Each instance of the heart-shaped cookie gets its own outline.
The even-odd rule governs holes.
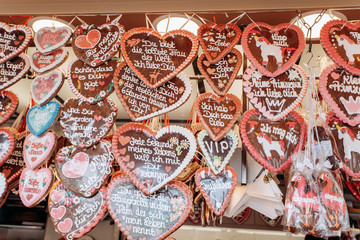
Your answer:
[[[252,212],[252,209],[248,207],[246,209],[238,214],[231,219],[237,224],[240,225],[247,221],[250,216]]]
[[[305,73],[301,67],[297,65],[293,65],[286,72],[274,77],[268,77],[262,74],[253,65],[247,68],[243,76],[244,82],[243,80],[244,91],[252,104],[257,110],[267,118],[273,121],[276,121],[283,118],[295,109],[300,104],[306,93],[308,85],[308,79]]]
[[[6,161],[11,155],[15,148],[15,137],[14,132],[7,128],[1,128],[0,131],[0,166],[4,164]]]
[[[360,129],[359,125],[351,126],[343,122],[332,112],[328,112],[326,120],[328,126],[330,131],[334,137],[337,148],[338,156],[342,162],[342,170],[348,175],[355,178],[360,178],[360,150]]]
[[[78,58],[89,65],[93,67],[101,65],[117,54],[120,48],[120,41],[122,38],[125,31],[124,27],[117,22],[117,20],[113,20],[115,21],[104,24],[100,26],[90,25],[80,25],[75,28],[72,43],[72,47],[74,52]]]
[[[130,178],[136,186],[147,195],[154,193],[176,177],[188,164],[195,154],[196,148],[196,140],[193,134],[188,130],[184,128],[176,126],[165,127],[157,132],[153,132],[150,128],[141,124],[133,123],[127,123],[118,128],[112,139],[112,149],[116,159],[121,168]]]
[[[0,175],[0,209],[3,203],[6,199],[4,199],[8,191],[7,190],[7,180],[5,174],[1,172]]]
[[[296,63],[302,52],[305,47],[305,38],[301,29],[295,25],[287,23],[283,23],[273,27],[265,23],[258,22],[249,24],[245,29],[242,36],[241,43],[244,53],[253,65],[264,75],[270,77],[274,77],[283,73]]]
[[[233,48],[239,41],[241,36],[241,30],[237,25],[233,24],[218,25],[213,23],[202,24],[198,30],[197,34],[198,38],[207,60],[211,63],[214,64],[218,62],[226,56],[226,54],[230,52]]]
[[[0,42],[2,43],[0,46],[0,63],[3,63],[17,56],[25,50],[28,46],[32,38],[32,32],[31,28],[30,28],[25,25],[18,25],[10,26],[4,23],[0,23]]]
[[[32,82],[30,87],[30,91],[32,98],[37,104],[42,105],[46,104],[47,103],[53,99],[60,90],[62,86],[64,81],[64,77],[63,74],[58,71],[53,71],[53,72],[47,75],[40,75],[36,77],[35,78]]]
[[[227,94],[222,97],[218,97],[211,93],[204,93],[197,97],[195,104],[195,109],[200,120],[209,134],[212,140],[217,141],[223,138],[226,134],[232,127],[237,120],[240,114],[242,107],[241,102],[235,95],[231,94]]]
[[[142,121],[171,111],[179,107],[184,104],[191,94],[192,86],[189,78],[184,74],[180,74],[175,77],[161,86],[153,89],[149,87],[140,80],[125,62],[122,62],[116,71],[114,84],[115,86],[116,93],[125,110],[133,121]]]
[[[36,32],[34,36],[34,42],[36,47],[40,52],[44,54],[48,54],[66,45],[66,44],[70,39],[72,35],[72,30],[68,27],[55,27],[57,28],[49,27],[43,27]]]
[[[269,226],[271,227],[275,227],[281,222],[282,218],[282,216],[278,216],[277,218],[273,219],[270,218],[260,213],[260,216],[263,221]]]
[[[30,67],[30,62],[29,57],[25,54],[20,54],[20,55],[10,60],[0,64],[0,90],[6,89],[17,82],[22,79],[25,74],[29,71]]]
[[[232,85],[242,64],[242,55],[238,50],[234,48],[228,53],[220,60],[212,65],[207,59],[204,54],[201,55],[197,62],[198,67],[200,71],[208,83],[215,93],[221,96],[225,95],[228,91]]]
[[[38,105],[31,108],[28,112],[26,116],[26,120],[27,126],[30,132],[34,135],[38,137],[39,137],[45,133],[54,124],[58,118],[60,111],[60,105],[57,101],[52,101],[42,106]]]
[[[320,78],[319,85],[319,90],[321,94],[325,101],[333,112],[339,117],[341,121],[345,122],[352,126],[354,126],[360,123],[360,94],[358,83],[360,80],[360,75],[354,75],[347,71],[342,68],[337,67],[337,65],[333,64],[322,71]]]
[[[38,73],[41,74],[52,70],[56,68],[66,61],[68,57],[68,52],[65,48],[61,48],[49,54],[44,54],[39,51],[34,52],[31,56],[30,60],[30,64],[33,70]]]
[[[226,208],[230,201],[231,196],[234,190],[237,183],[237,175],[234,169],[228,166],[226,166],[222,173],[218,175],[213,174],[208,167],[202,168],[198,170],[195,174],[195,181],[196,185],[199,189],[205,199],[207,204],[217,216],[221,216],[224,212]]]
[[[229,162],[238,144],[238,136],[234,131],[230,130],[221,140],[217,141],[213,141],[206,130],[202,130],[197,137],[197,141],[207,164],[215,175],[217,175],[221,173],[225,167]]]
[[[7,183],[9,187],[8,191],[9,190],[11,190],[18,185],[18,180],[23,169],[25,169],[25,164],[24,159],[22,154],[25,137],[30,133],[25,131],[24,132],[18,133],[16,129],[7,128],[5,129],[13,133],[8,133],[7,132],[8,136],[13,135],[15,140],[12,140],[10,136],[10,141],[14,141],[13,148],[13,149],[10,153],[10,155],[6,160],[1,166],[0,168],[0,172],[4,173],[7,179]],[[0,134],[2,133],[3,129],[0,129]],[[8,142],[11,144],[13,143]],[[1,134],[0,137],[2,137]]]
[[[291,165],[293,155],[304,146],[306,125],[303,118],[295,111],[290,113],[289,115],[282,119],[277,121],[273,121],[269,120],[262,115],[255,109],[248,110],[250,111],[245,112],[240,121],[240,130],[241,138],[246,148],[251,156],[262,165],[272,172],[276,173],[283,171]]]
[[[53,132],[50,131],[40,137],[38,137],[30,133],[26,138],[24,143],[23,150],[23,155],[26,166],[29,169],[34,169],[39,167],[45,163],[47,162],[47,161],[51,156],[54,150],[55,150],[56,136]]]
[[[184,183],[177,181],[172,181],[167,184],[167,189],[160,190],[150,197],[144,195],[137,189],[126,175],[122,173],[117,173],[112,179],[109,185],[106,197],[109,211],[110,214],[123,234],[130,240],[137,239],[155,240],[160,239],[164,239],[182,225],[186,220],[190,212],[192,204],[192,194],[189,188]]]
[[[344,20],[332,20],[327,22],[322,28],[320,34],[320,41],[324,49],[331,59],[338,65],[342,67],[350,72],[355,75],[360,75],[360,46],[359,48],[360,40],[360,23],[359,21],[354,24]]]
[[[21,174],[19,184],[19,193],[22,203],[27,207],[32,207],[36,205],[46,197],[52,185],[54,177],[51,170],[47,168],[43,168],[38,170],[34,170],[25,168]]]
[[[113,57],[112,59],[97,67],[93,67],[85,63],[79,59],[74,60],[69,66],[68,73],[68,83],[73,93],[79,98],[84,101],[88,102],[92,104],[102,101],[108,97],[114,90],[114,85],[113,81],[118,64],[119,59]]]
[[[104,187],[97,194],[90,198],[79,197],[74,193],[66,188],[59,180],[53,186],[50,192],[49,197],[48,209],[50,218],[51,219],[56,230],[58,232],[67,240],[77,239],[86,234],[99,223],[105,214],[107,209],[105,195],[106,195]]]
[[[18,106],[19,102],[17,95],[11,91],[2,91],[0,94],[0,125],[4,124],[12,115],[16,110]]]
[[[170,80],[187,67],[194,60],[197,55],[199,43],[195,35],[188,31],[184,30],[179,30],[171,31],[162,36],[161,34],[149,28],[134,28],[124,34],[124,36],[121,41],[121,51],[125,60],[128,65],[142,81],[151,88],[156,88]]]
[[[111,151],[111,144],[103,139],[102,141],[90,148],[86,149],[81,149],[71,146],[62,148],[57,154],[55,160],[55,164],[58,175],[64,185],[70,190],[77,194],[85,197],[89,197],[95,194],[106,182],[111,172],[111,168],[114,158],[114,157]]]
[[[92,105],[75,98],[69,98],[64,104],[60,116],[60,124],[63,130],[65,137],[69,139],[72,144],[80,148],[88,148],[97,143],[107,135],[115,122],[117,114],[117,109],[114,103],[110,100],[102,101]]]

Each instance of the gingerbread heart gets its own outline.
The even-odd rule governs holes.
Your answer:
[[[24,145],[23,148],[23,155],[26,166],[29,169],[34,169],[39,167],[48,161],[52,154],[55,149],[56,135],[52,132],[50,131],[40,137],[38,137],[30,133],[25,139]]]
[[[65,137],[69,139],[72,144],[80,148],[88,148],[97,143],[106,136],[112,127],[116,120],[117,113],[117,109],[114,103],[110,100],[102,101],[92,105],[75,98],[69,98],[64,104],[60,116],[60,124],[63,130]]]
[[[233,24],[218,25],[213,23],[202,24],[198,30],[197,34],[198,38],[207,60],[212,64],[215,64],[224,58],[233,48],[239,42],[241,35],[241,30],[237,25]]]
[[[228,53],[220,60],[213,64],[208,61],[204,54],[201,55],[197,62],[198,67],[200,71],[205,78],[208,83],[215,93],[221,96],[225,95],[229,90],[233,83],[242,64],[242,55],[238,50],[234,48]]]
[[[78,58],[87,64],[93,67],[99,66],[106,62],[110,59],[117,54],[120,48],[120,41],[122,38],[125,31],[124,27],[114,20],[115,21],[104,24],[100,26],[90,25],[82,25],[75,28],[73,37],[72,46],[74,52]]]
[[[277,218],[273,219],[270,218],[260,213],[260,216],[263,221],[269,226],[271,227],[275,227],[281,222],[282,218],[282,216],[278,216]]]
[[[210,208],[217,216],[221,216],[224,212],[226,208],[230,201],[231,196],[234,190],[237,183],[237,175],[234,169],[228,166],[226,166],[222,173],[218,175],[213,174],[208,167],[202,168],[198,170],[195,174],[195,181],[196,185],[199,189],[205,200],[207,204]]]
[[[4,173],[0,173],[0,209],[1,207],[5,201],[7,199],[4,199],[7,194],[8,190],[7,192],[7,181],[6,177]]]
[[[172,181],[167,184],[167,190],[163,189],[148,197],[142,194],[133,184],[125,174],[118,174],[113,177],[109,185],[106,197],[109,211],[110,214],[123,234],[129,239],[144,239],[149,240],[164,239],[182,225],[186,220],[190,212],[192,205],[192,194],[189,188],[184,183],[177,181]]]
[[[200,120],[209,134],[212,140],[217,141],[223,138],[226,134],[232,127],[237,120],[240,114],[242,107],[241,102],[235,95],[231,94],[227,94],[222,97],[218,97],[211,93],[204,93],[197,97],[195,104],[195,109]]]
[[[28,46],[32,38],[32,32],[31,28],[30,28],[25,25],[18,25],[10,26],[4,23],[0,23],[0,42],[2,43],[0,46],[0,63],[3,63],[14,58],[24,51]]]
[[[359,166],[360,158],[360,137],[360,129],[359,125],[351,126],[343,122],[332,112],[328,112],[326,120],[328,126],[330,131],[334,137],[337,148],[338,156],[342,162],[342,170],[348,175],[355,178],[360,178],[360,164]]]
[[[125,110],[133,121],[142,121],[171,111],[179,107],[186,102],[191,94],[192,86],[189,78],[185,74],[180,74],[175,77],[161,86],[153,89],[144,84],[144,82],[140,80],[125,62],[122,62],[116,71],[114,84],[115,86],[116,93]]]
[[[25,54],[20,54],[20,55],[12,59],[0,64],[0,90],[6,89],[17,82],[22,79],[25,74],[29,71],[30,67],[30,62],[29,57]]]
[[[197,55],[198,49],[198,41],[195,35],[185,30],[179,30],[171,31],[162,36],[161,34],[149,28],[134,28],[124,34],[124,36],[121,42],[121,50],[124,58],[127,64],[146,85],[151,88],[156,88],[170,80],[187,67],[194,60]]]
[[[34,170],[25,168],[21,174],[19,184],[19,193],[22,203],[27,207],[32,207],[36,205],[46,197],[52,185],[54,177],[51,170],[47,168],[43,168],[38,170]]]
[[[231,130],[220,140],[216,142],[212,140],[206,130],[202,130],[197,137],[197,141],[207,164],[215,175],[217,175],[221,173],[225,167],[229,162],[238,144],[238,137],[236,133]]]
[[[325,51],[334,62],[338,65],[342,67],[350,72],[354,75],[360,75],[360,49],[358,46],[360,43],[360,38],[358,38],[360,31],[360,23],[359,21],[353,24],[344,20],[332,20],[327,22],[322,28],[320,34],[320,40],[321,44]]]
[[[4,173],[7,179],[7,183],[9,187],[9,190],[12,190],[13,188],[18,186],[18,180],[20,176],[20,175],[25,168],[25,164],[24,159],[22,154],[25,137],[30,133],[26,131],[19,133],[18,134],[16,129],[7,128],[6,131],[7,130],[13,133],[8,133],[9,135],[12,134],[13,135],[15,140],[11,140],[9,141],[14,141],[13,147],[14,145],[14,147],[6,161],[2,164],[0,168],[0,172]],[[0,133],[4,130],[2,129],[1,129]]]
[[[319,90],[321,94],[325,101],[333,112],[340,118],[340,120],[352,126],[354,126],[360,123],[360,91],[358,91],[358,81],[360,81],[360,76],[354,75],[347,71],[342,68],[337,67],[337,65],[333,64],[322,71],[320,78],[319,85]]]
[[[244,91],[252,104],[260,113],[270,120],[275,121],[280,120],[293,111],[301,102],[307,91],[308,83],[308,79],[305,73],[301,67],[297,65],[293,65],[286,72],[274,77],[268,77],[262,74],[253,65],[247,68],[243,76],[244,82],[243,80]]]
[[[241,138],[249,154],[262,165],[272,172],[276,173],[283,171],[291,165],[293,155],[301,149],[305,141],[305,135],[306,125],[303,118],[296,112],[291,112],[289,115],[282,119],[277,121],[272,121],[267,119],[256,110],[252,109],[244,113],[240,122],[240,130]]]
[[[133,123],[127,123],[118,128],[112,139],[112,149],[116,159],[121,168],[141,191],[147,195],[150,195],[164,186],[170,181],[174,179],[188,164],[195,154],[196,148],[196,141],[194,135],[188,130],[184,128],[176,126],[165,127],[157,132],[153,132],[150,128],[141,124]]]
[[[49,27],[43,27],[37,31],[34,37],[34,42],[36,47],[40,52],[44,54],[48,54],[66,45],[66,44],[70,39],[72,35],[72,30],[68,27],[59,27],[55,28]]]
[[[112,58],[112,59],[97,67],[92,67],[88,65],[81,60],[78,59],[73,61],[69,66],[68,73],[68,81],[70,88],[77,97],[84,101],[88,102],[92,104],[102,101],[108,97],[114,90],[114,85],[113,81],[119,60],[116,58]]]
[[[252,209],[248,207],[246,209],[238,214],[231,219],[237,224],[240,225],[246,222],[250,216],[252,212]]]
[[[295,25],[287,23],[283,23],[273,27],[265,23],[258,22],[249,24],[245,29],[241,41],[244,53],[253,65],[264,75],[270,77],[275,77],[283,73],[296,63],[302,52],[305,47],[305,38],[301,29]]]
[[[57,154],[55,160],[55,164],[58,175],[64,185],[70,190],[77,194],[85,197],[89,197],[95,194],[106,182],[111,172],[111,168],[114,158],[114,157],[111,151],[111,144],[103,139],[102,141],[90,148],[86,149],[81,149],[71,146],[62,148]]]
[[[68,57],[68,52],[65,48],[61,48],[49,54],[44,54],[39,51],[34,52],[31,57],[30,60],[30,64],[33,70],[36,72],[40,74],[50,71],[56,68],[66,61]]]
[[[38,137],[39,137],[48,131],[49,128],[57,121],[60,111],[60,105],[57,101],[52,101],[42,106],[38,105],[31,108],[28,112],[26,116],[26,120],[27,126],[30,132],[34,135]]]
[[[49,197],[48,209],[50,218],[51,219],[56,230],[58,232],[67,240],[77,239],[86,234],[100,222],[107,210],[105,197],[106,193],[103,187],[97,194],[90,198],[79,197],[74,193],[66,188],[59,180],[53,186],[50,192]]]
[[[37,104],[42,105],[46,104],[47,103],[53,99],[60,90],[62,86],[64,81],[64,77],[63,74],[57,71],[53,71],[53,72],[47,75],[40,75],[36,77],[35,78],[32,82],[31,85],[30,90],[32,98]]]
[[[19,102],[17,95],[11,91],[2,91],[0,94],[0,125],[4,124],[12,115],[16,110],[18,106]]]
[[[0,166],[4,164],[6,161],[11,155],[15,148],[15,136],[13,132],[10,129],[6,128],[1,128],[0,131]]]

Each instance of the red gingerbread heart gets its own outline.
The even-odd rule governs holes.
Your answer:
[[[350,72],[355,75],[360,75],[360,46],[359,48],[360,40],[360,23],[359,21],[353,24],[344,20],[333,20],[326,23],[322,28],[320,34],[320,40],[323,47],[326,52],[333,61],[338,65],[342,67]]]
[[[54,71],[47,75],[40,75],[36,77],[35,78],[32,82],[31,84],[30,91],[32,98],[37,104],[42,105],[46,104],[47,103],[53,99],[60,90],[64,82],[64,78],[63,74],[58,71]]]
[[[258,22],[249,24],[244,31],[241,41],[244,53],[251,62],[263,75],[270,77],[274,77],[283,73],[296,63],[302,52],[305,47],[305,38],[301,29],[294,25],[287,23],[280,24],[274,27],[267,24]]]
[[[44,54],[48,54],[66,45],[66,44],[70,39],[72,35],[72,30],[68,27],[59,27],[55,28],[51,27],[43,27],[37,31],[34,37],[34,42],[36,47],[40,52]]]
[[[65,48],[61,48],[49,54],[44,54],[39,51],[34,52],[31,56],[30,60],[30,64],[34,71],[40,74],[42,74],[52,70],[56,68],[65,62],[68,57],[68,52]]]
[[[162,36],[157,32],[152,29],[146,28],[134,28],[124,34],[124,36],[121,42],[121,51],[125,60],[128,65],[142,81],[151,88],[156,88],[170,80],[187,67],[194,59],[197,55],[198,49],[198,41],[195,35],[185,30],[179,30],[171,31]]]

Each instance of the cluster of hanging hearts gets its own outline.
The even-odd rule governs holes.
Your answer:
[[[305,146],[306,122],[295,110],[307,93],[308,79],[301,67],[295,64],[305,47],[305,39],[301,30],[292,24],[280,24],[274,27],[263,23],[250,23],[243,32],[234,24],[218,25],[211,23],[200,26],[197,36],[185,30],[176,30],[162,35],[149,28],[137,28],[126,31],[117,18],[101,26],[80,25],[72,32],[68,27],[39,29],[34,35],[34,42],[37,49],[30,57],[23,53],[32,39],[32,29],[21,25],[11,27],[5,24],[0,24],[0,47],[0,124],[5,123],[17,109],[18,99],[14,93],[4,90],[21,79],[31,68],[37,73],[30,90],[33,101],[26,112],[26,132],[24,124],[17,128],[0,128],[0,193],[4,202],[9,191],[19,186],[19,194],[25,206],[33,207],[49,195],[49,214],[57,231],[67,239],[79,238],[95,227],[107,211],[128,239],[164,239],[183,224],[190,214],[190,220],[198,223],[202,210],[207,209],[202,221],[212,213],[219,217],[224,213],[237,182],[237,174],[228,164],[240,140],[238,131],[232,129],[240,117],[242,105],[238,97],[228,92],[242,65],[242,55],[235,47],[240,41],[245,55],[252,64],[244,71],[243,90],[254,108],[244,113],[239,123],[241,138],[249,154],[270,171],[277,173],[285,170],[292,164],[293,156]],[[343,163],[343,169],[350,177],[360,177],[360,142],[359,131],[360,97],[359,85],[360,63],[360,23],[354,25],[340,21],[330,21],[322,30],[321,43],[331,58],[338,64],[328,67],[321,75],[319,87],[322,96],[334,113],[329,113],[328,124],[338,149],[337,156]],[[192,91],[190,80],[182,71],[197,57],[199,42],[204,52],[197,60],[197,66],[215,93],[200,94],[193,105],[200,121],[189,129],[177,126],[166,126],[158,131],[137,122],[151,119],[180,107],[189,97]],[[67,59],[68,53],[63,46],[70,41],[77,59],[68,66],[67,81],[76,98],[70,98],[62,106],[53,99],[62,87],[65,77],[57,68]],[[117,107],[107,98],[114,90],[132,121],[119,127],[112,136],[108,136],[116,121]],[[59,119],[64,136],[59,138],[49,129]],[[195,182],[197,191],[192,191],[184,182]],[[251,212],[247,210],[237,222],[244,222]],[[123,171],[113,172],[114,159]],[[55,161],[55,172],[48,168],[50,159]],[[305,184],[298,175],[296,188]],[[121,51],[124,62],[114,56]],[[206,163],[198,162],[200,151]],[[330,201],[339,201],[334,196]],[[304,217],[309,209],[305,207]]]

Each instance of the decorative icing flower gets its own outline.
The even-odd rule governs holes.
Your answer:
[[[219,156],[214,156],[214,165],[215,167],[219,167],[221,164],[221,157]]]
[[[106,92],[104,91],[100,91],[99,95],[102,97],[105,97],[106,96]]]
[[[187,149],[189,146],[189,142],[186,140],[182,140],[180,144],[182,145],[180,146],[184,149]]]
[[[292,81],[300,78],[299,73],[295,70],[289,70],[289,79],[292,80]]]
[[[178,138],[174,137],[173,137],[171,138],[170,139],[170,143],[174,144],[178,144]]]
[[[71,198],[67,197],[64,201],[64,205],[67,207],[71,206],[72,205],[72,201]]]
[[[253,76],[256,80],[260,80],[262,78],[262,74],[258,71],[254,71]]]
[[[220,80],[219,79],[218,86],[220,88],[224,88],[225,87],[224,83]]]
[[[125,83],[124,82],[121,78],[118,82],[118,85],[121,86]]]
[[[79,197],[75,197],[73,201],[75,205],[76,204],[79,204],[80,202],[80,198]]]
[[[179,93],[182,94],[184,91],[184,87],[180,87],[179,89]]]
[[[90,102],[94,102],[95,101],[94,97],[89,97],[88,100]]]

